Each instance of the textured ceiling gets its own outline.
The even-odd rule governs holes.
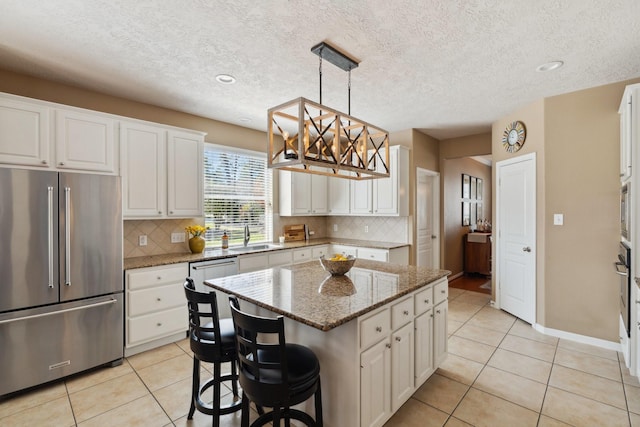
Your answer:
[[[301,96],[318,101],[318,58],[309,48],[325,40],[361,62],[352,73],[351,115],[393,132],[413,127],[440,139],[489,131],[491,122],[541,98],[640,76],[640,0],[476,0],[393,0],[230,0],[0,0],[0,68],[6,69],[265,131],[267,108]],[[323,69],[323,103],[337,110],[347,111],[347,73],[325,62]],[[555,72],[539,73],[534,68],[550,60],[564,60],[565,66]],[[237,77],[235,85],[220,85],[214,77],[222,72]]]

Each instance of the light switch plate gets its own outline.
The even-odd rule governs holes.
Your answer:
[[[554,214],[554,225],[563,225],[563,214]]]
[[[171,233],[171,243],[178,243],[185,242],[185,233]]]
[[[139,246],[146,246],[147,244],[147,236],[145,235],[140,235],[139,238]]]

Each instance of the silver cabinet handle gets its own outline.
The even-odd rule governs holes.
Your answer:
[[[54,221],[53,202],[54,186],[47,186],[48,206],[48,288],[54,288],[54,246],[54,230]]]
[[[409,315],[409,311],[408,310],[404,310],[403,313],[406,317],[407,316]]]
[[[82,306],[50,312],[21,317],[14,318],[0,321],[0,324],[13,323],[11,322],[21,321],[44,317],[66,313],[81,310],[112,304],[116,303],[118,301],[115,299],[110,299],[110,300]]]
[[[619,261],[618,262],[614,262],[614,265],[616,274],[626,277],[628,276],[627,268],[625,264]],[[621,266],[622,268],[622,269],[620,268]]]
[[[424,303],[428,304],[429,303],[429,299],[425,299],[424,302]]]
[[[389,349],[391,348],[391,346],[388,342],[386,345],[385,343],[385,347]]]
[[[523,250],[525,252],[531,252],[531,248],[527,246],[528,247],[524,247]]]
[[[440,314],[441,312],[441,310],[436,310],[436,313]]]
[[[401,337],[397,336],[399,337],[395,337],[395,341],[400,342],[401,341]]]
[[[71,263],[71,230],[70,211],[71,195],[71,191],[70,187],[65,187],[65,254],[65,285],[71,286],[71,279],[70,275]]]
[[[60,166],[64,166],[65,163],[64,162],[60,162],[59,164]]]
[[[376,332],[382,332],[382,327],[378,326],[375,328]]]
[[[435,239],[438,237],[435,235],[431,235],[431,239]]]
[[[47,162],[46,160],[42,160],[41,162],[44,166],[45,164],[46,166]]]

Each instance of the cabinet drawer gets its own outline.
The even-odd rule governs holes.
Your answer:
[[[362,349],[366,348],[381,339],[387,336],[390,330],[390,311],[386,309],[364,320],[360,324],[360,336],[361,340],[360,345]]]
[[[332,244],[330,253],[333,254],[343,254],[346,256],[350,255],[354,257],[357,257],[357,248],[349,246],[339,245],[333,245]]]
[[[267,254],[260,254],[262,255],[246,256],[240,256],[238,259],[238,268],[239,272],[246,272],[258,270],[268,268],[268,264],[269,258]]]
[[[182,306],[165,311],[129,319],[128,321],[127,342],[129,345],[141,342],[148,341],[178,332],[188,330],[188,310],[185,302]]]
[[[128,311],[128,316],[136,316],[179,306],[186,305],[186,300],[182,283],[177,283],[168,285],[144,289],[136,291],[128,292],[128,299],[127,303]]]
[[[329,252],[328,250],[328,246],[324,245],[325,246],[319,246],[313,247],[311,248],[312,252],[312,258],[315,259],[319,258],[324,255],[325,257],[327,256]]]
[[[312,249],[309,248],[305,249],[293,250],[293,262],[295,263],[299,263],[308,261],[312,259]]]
[[[413,320],[414,316],[414,307],[413,298],[409,297],[400,302],[394,304],[391,308],[391,324],[392,330],[395,330],[407,323]]]
[[[446,279],[442,279],[442,280],[434,285],[434,295],[433,300],[434,298],[433,304],[436,305],[448,298],[448,282]]]
[[[277,266],[281,265],[290,264],[292,263],[292,252],[289,250],[282,250],[278,251],[268,254],[269,262],[269,267]]]
[[[357,248],[357,254],[358,258],[387,262],[388,260],[388,251],[383,249],[363,248]]]
[[[415,314],[419,315],[423,313],[433,306],[433,286],[428,286],[427,288],[416,293],[414,297],[414,302]]]
[[[161,285],[177,283],[184,283],[185,279],[188,275],[188,264],[184,263],[163,267],[156,267],[127,270],[127,285],[129,290],[134,290],[157,285]]]

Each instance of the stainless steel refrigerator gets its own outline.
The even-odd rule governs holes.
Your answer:
[[[121,188],[120,177],[0,168],[0,396],[50,381],[104,364],[120,364],[123,357],[123,290]]]

